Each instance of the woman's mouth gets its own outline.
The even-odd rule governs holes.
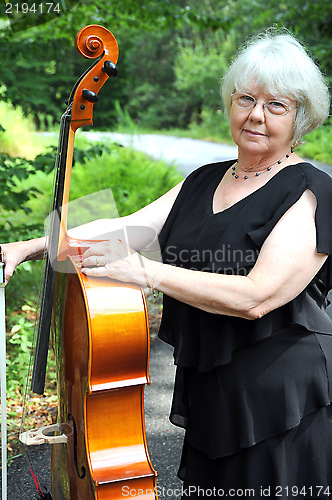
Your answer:
[[[262,133],[257,131],[248,129],[244,129],[244,132],[248,135],[254,137],[263,137],[266,135]]]

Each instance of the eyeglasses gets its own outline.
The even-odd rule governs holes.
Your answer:
[[[237,106],[244,109],[251,109],[255,107],[257,103],[262,103],[264,111],[271,115],[276,116],[283,116],[287,114],[291,110],[296,108],[296,106],[292,107],[283,102],[274,100],[266,101],[258,101],[252,96],[248,94],[238,91],[237,91],[232,94],[232,102]]]

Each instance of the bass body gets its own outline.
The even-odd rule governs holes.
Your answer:
[[[134,498],[149,500],[155,499],[156,474],[151,464],[147,448],[144,417],[144,385],[148,383],[149,333],[147,311],[143,290],[135,285],[125,284],[108,279],[87,277],[79,272],[79,267],[72,259],[68,259],[66,272],[56,273],[53,322],[52,323],[53,341],[58,367],[58,422],[68,439],[67,444],[52,444],[52,493],[55,500],[115,499]]]

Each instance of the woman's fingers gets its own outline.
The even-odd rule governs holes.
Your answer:
[[[87,258],[82,268],[83,273],[89,276],[106,276],[112,279],[125,282],[135,282],[145,286],[148,282],[147,273],[145,267],[148,260],[138,253],[134,252],[125,258],[117,260],[113,262],[108,262],[102,266],[96,266],[96,262],[99,263],[98,256],[92,256]],[[90,262],[91,266],[87,266],[85,265]]]
[[[105,266],[109,263],[128,257],[131,254],[135,252],[131,249],[120,240],[118,239],[116,242],[112,241],[104,242],[95,244],[90,247],[83,255],[82,263],[84,267],[101,267]]]
[[[106,267],[104,266],[102,267],[88,267],[82,268],[82,272],[87,275],[90,276],[102,277],[103,276],[108,276],[108,271]]]
[[[90,257],[84,258],[83,259],[82,263],[84,267],[103,267],[106,265],[107,261],[105,256],[103,255],[91,255]]]
[[[83,258],[87,258],[93,256],[100,255],[98,256],[104,255],[108,250],[107,245],[106,247],[105,243],[98,243],[92,245],[84,252],[83,257]]]

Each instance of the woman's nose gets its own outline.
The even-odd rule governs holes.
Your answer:
[[[251,109],[250,114],[250,119],[255,120],[261,122],[265,121],[265,114],[264,107],[264,103],[257,100],[253,108]]]

